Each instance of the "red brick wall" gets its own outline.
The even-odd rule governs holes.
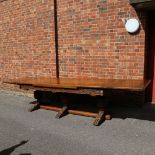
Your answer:
[[[53,10],[53,0],[7,0],[0,2],[0,12],[1,10],[0,17],[0,78],[11,78],[27,76],[47,76],[47,75],[51,76],[52,68],[52,59],[55,57],[50,53],[54,53],[54,38],[53,36],[54,32],[54,28],[53,21],[54,23]]]
[[[135,11],[129,4],[128,0],[58,0],[58,13],[59,47],[60,69],[60,76],[65,77],[69,76],[74,77],[92,77],[105,78],[142,79],[144,72],[145,33],[144,31],[145,15],[141,14],[137,15]],[[53,0],[8,0],[0,2],[0,8],[1,12],[0,17],[0,79],[28,76],[55,76],[55,68],[54,25],[54,21]],[[126,18],[138,18],[142,23],[140,32],[135,35],[131,35],[125,30],[123,20]]]
[[[83,1],[79,0],[58,0],[59,24],[59,29],[60,51],[60,65],[61,69],[60,74],[62,76],[80,76],[106,78],[118,78],[139,79],[143,78],[144,66],[144,41],[145,34],[142,26],[139,34],[135,35],[131,35],[125,30],[124,25],[125,24],[121,21],[125,18],[139,18],[136,13],[134,9],[130,6],[128,0],[87,0]],[[144,21],[144,17],[140,14],[140,21]]]

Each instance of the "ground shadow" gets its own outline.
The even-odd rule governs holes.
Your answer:
[[[0,151],[0,155],[11,155],[12,152],[16,150],[15,149],[27,143],[28,141],[29,140],[25,141],[21,141],[20,143],[13,146],[4,150]],[[26,153],[24,154],[19,154],[22,155],[32,155],[30,153]]]
[[[113,118],[117,118],[124,119],[130,118],[142,120],[153,121],[155,121],[155,105],[151,104],[152,103],[148,103],[142,106],[143,107],[130,106],[130,107],[118,105],[113,105],[110,107],[109,108],[110,113],[111,113]]]

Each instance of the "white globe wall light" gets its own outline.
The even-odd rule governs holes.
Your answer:
[[[127,19],[125,25],[125,29],[126,27],[127,32],[132,33],[134,33],[138,31],[140,27],[140,24],[138,20],[136,19]]]

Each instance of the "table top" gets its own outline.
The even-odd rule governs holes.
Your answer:
[[[54,88],[73,89],[85,88],[108,89],[118,89],[122,90],[139,91],[143,91],[149,85],[150,81],[151,80],[133,80],[125,79],[127,80],[121,79],[100,79],[82,78],[61,78],[59,79],[47,77],[33,78],[28,77],[24,78],[14,79],[4,81],[4,83],[7,83],[19,85],[28,85],[36,87],[41,87]]]

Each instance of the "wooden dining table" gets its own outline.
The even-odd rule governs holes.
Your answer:
[[[143,80],[123,79],[108,79],[88,78],[61,78],[41,77],[34,78],[30,77],[25,77],[23,78],[11,79],[3,81],[6,83],[18,85],[21,89],[29,90],[33,90],[35,91],[34,96],[37,100],[34,105],[31,109],[30,111],[32,111],[40,108],[45,109],[51,110],[58,111],[56,118],[60,118],[66,114],[67,113],[75,114],[80,115],[86,116],[95,117],[94,125],[99,125],[104,119],[108,120],[112,118],[110,114],[106,112],[105,108],[101,103],[98,105],[100,105],[98,113],[86,112],[71,109],[70,110],[68,105],[65,105],[61,108],[49,106],[42,105],[39,101],[41,91],[49,91],[53,93],[66,93],[81,94],[85,94],[93,96],[99,96],[104,97],[104,91],[107,90],[123,90],[129,91],[140,92],[144,95],[146,89],[149,85],[151,81],[149,80]],[[98,101],[102,102],[102,100]]]

